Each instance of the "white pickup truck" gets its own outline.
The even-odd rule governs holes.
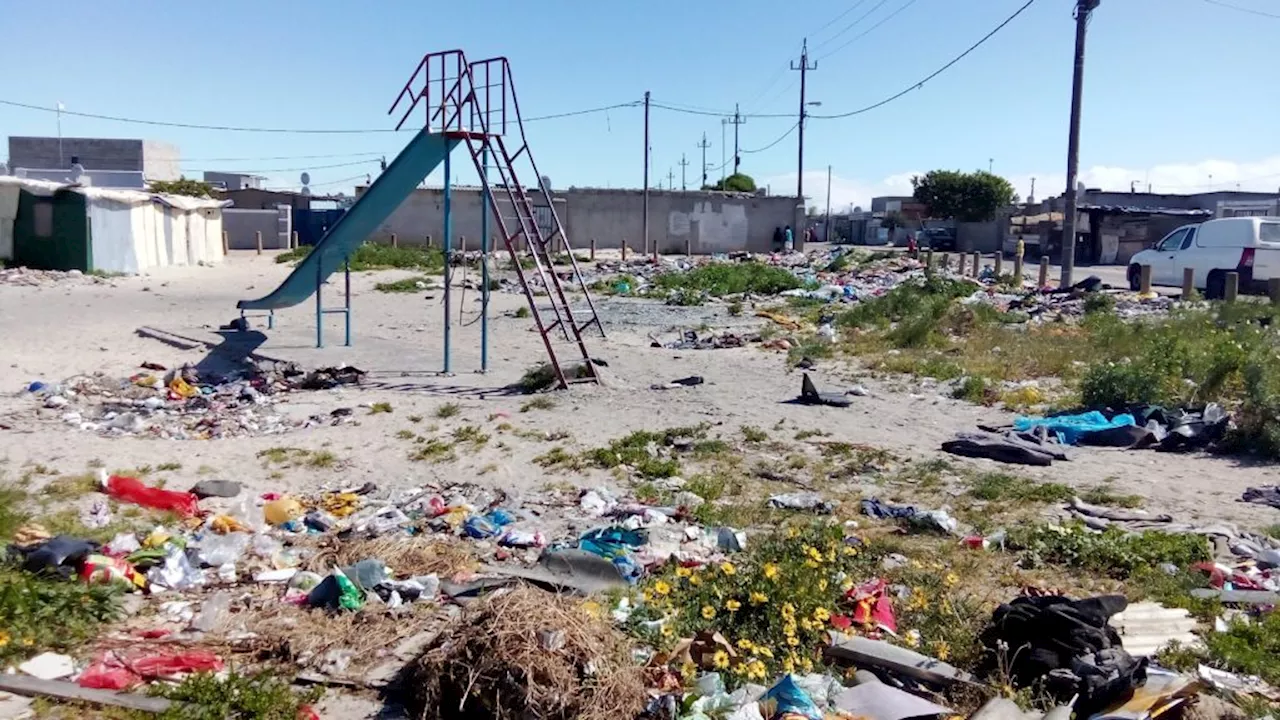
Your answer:
[[[1242,293],[1265,291],[1269,279],[1280,276],[1280,217],[1238,217],[1207,220],[1202,223],[1183,226],[1170,233],[1152,248],[1135,254],[1130,261],[1128,276],[1130,287],[1137,291],[1140,287],[1141,266],[1150,265],[1153,285],[1182,286],[1185,268],[1194,268],[1194,285],[1211,300],[1223,297],[1228,272],[1239,272],[1239,288]]]

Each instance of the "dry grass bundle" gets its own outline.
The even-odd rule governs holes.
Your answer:
[[[446,578],[476,570],[478,563],[470,548],[461,542],[425,537],[397,535],[377,538],[346,541],[329,540],[305,561],[305,569],[323,574],[335,567],[346,567],[362,560],[373,558],[383,562],[400,577],[434,574]]]
[[[441,634],[441,642],[426,652],[408,670],[406,703],[417,719],[436,720],[463,718],[493,718],[499,720],[534,717],[561,720],[613,720],[634,717],[644,708],[645,697],[642,670],[631,662],[629,642],[606,621],[583,610],[580,602],[527,587],[494,595],[469,608],[457,623]]]

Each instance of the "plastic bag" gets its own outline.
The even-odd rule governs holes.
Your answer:
[[[204,583],[204,577],[203,572],[193,568],[182,548],[171,545],[167,547],[163,563],[150,569],[147,574],[147,579],[155,587],[173,590],[184,590]]]
[[[229,612],[232,598],[229,592],[223,591],[217,593],[211,598],[205,602],[200,612],[192,621],[191,626],[195,630],[203,632],[211,632]]]
[[[464,532],[470,537],[480,539],[495,537],[499,532],[498,528],[491,520],[479,515],[470,515],[463,524]]]
[[[235,533],[226,535],[206,535],[200,542],[198,553],[199,560],[206,566],[217,567],[237,561],[244,553],[250,542],[250,536],[240,533]]]
[[[774,718],[784,714],[794,714],[813,720],[823,720],[823,714],[807,693],[797,684],[793,676],[788,674],[776,684],[761,698],[762,714],[766,717]]]
[[[304,515],[304,510],[299,501],[291,497],[283,497],[267,503],[263,508],[266,521],[272,525],[278,526],[300,518]]]
[[[85,559],[81,568],[81,578],[88,584],[102,584],[121,583],[139,589],[147,589],[148,579],[138,571],[126,560],[103,555],[89,555]]]
[[[119,501],[131,503],[157,510],[175,512],[185,517],[192,517],[199,513],[198,498],[190,493],[166,490],[147,486],[138,479],[112,475],[106,481],[106,492]]]

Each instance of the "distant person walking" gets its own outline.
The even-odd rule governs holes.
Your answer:
[[[780,226],[776,226],[773,234],[772,245],[773,252],[779,252],[783,249],[785,240],[783,231]]]
[[[793,231],[790,225],[787,225],[784,230],[784,251],[788,253],[792,252],[794,248],[794,236]]]

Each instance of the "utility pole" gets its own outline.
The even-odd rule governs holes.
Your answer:
[[[650,100],[650,91],[646,91],[644,97],[644,160],[642,224],[642,234],[643,246],[646,252],[648,248],[649,230],[649,166],[650,162],[649,135]]]
[[[1093,10],[1099,6],[1101,0],[1077,0],[1075,12],[1076,27],[1072,97],[1071,102],[1066,193],[1065,197],[1064,232],[1061,266],[1060,288],[1069,287],[1073,281],[1077,227],[1079,145],[1087,27]]]
[[[734,125],[734,154],[733,158],[734,170],[734,174],[738,174],[740,163],[739,138],[739,126],[745,123],[747,120],[740,115],[738,104],[735,103],[735,113],[732,119],[725,121]]]
[[[832,167],[829,163],[827,177],[827,193],[826,212],[824,228],[824,241],[830,244],[831,240],[831,189]]]
[[[682,183],[682,191],[687,191],[686,169],[688,164],[685,153],[683,153],[679,164],[682,169],[681,173]]]
[[[674,173],[672,168],[669,168],[668,179],[668,183],[667,190],[674,190]]]
[[[722,118],[722,144],[721,142],[722,155],[721,174],[720,189],[724,190],[724,181],[726,176],[725,169],[727,165],[727,160],[725,155],[727,144],[725,139],[726,133],[726,128],[729,121],[727,118]]]
[[[807,37],[803,43],[799,65],[791,64],[791,70],[798,70],[801,74],[798,128],[799,132],[798,149],[797,204],[795,214],[794,232],[797,238],[801,236],[800,231],[804,225],[805,203],[803,188],[804,145],[805,118],[807,113],[806,98],[806,78],[808,70],[817,70],[817,65],[816,61],[811,67],[808,62],[807,43]]]
[[[701,142],[697,145],[702,151],[702,183],[700,187],[706,187],[708,178],[707,173],[706,151],[709,147],[709,143],[706,138],[706,134],[704,131]]]

